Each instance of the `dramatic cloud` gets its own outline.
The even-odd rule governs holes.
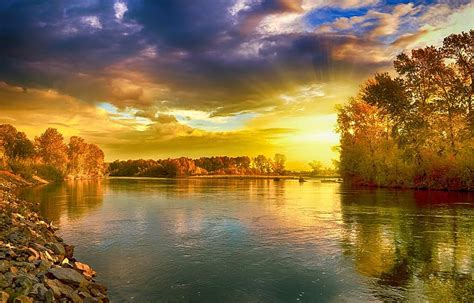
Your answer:
[[[0,1],[0,123],[13,123],[33,135],[46,126],[60,127],[69,134],[79,134],[94,139],[108,150],[108,157],[139,157],[141,152],[154,157],[178,155],[243,154],[280,151],[303,161],[319,158],[327,162],[336,155],[330,149],[338,141],[333,129],[335,104],[342,103],[355,92],[359,84],[375,70],[390,70],[393,57],[401,51],[431,43],[439,43],[443,36],[472,28],[473,5],[468,1],[435,2],[421,1],[334,0],[330,1],[312,0],[290,1],[286,0],[146,1],[139,0],[37,1]],[[321,154],[310,153],[317,146]],[[294,121],[305,121],[310,128]],[[317,126],[306,122],[317,121]]]

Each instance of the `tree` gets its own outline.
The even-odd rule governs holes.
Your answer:
[[[254,167],[257,171],[257,173],[262,174],[269,174],[272,172],[273,164],[271,159],[269,159],[263,155],[259,155],[253,159],[253,165]]]
[[[32,157],[35,153],[34,147],[33,143],[29,140],[24,132],[18,132],[15,137],[12,146],[9,151],[7,151],[8,156],[13,159],[24,159]]]
[[[321,161],[314,160],[308,164],[311,168],[312,170],[311,175],[316,176],[321,175],[323,171],[324,167]]]
[[[105,159],[104,153],[97,145],[93,144],[87,144],[85,152],[85,169],[86,175],[91,176],[102,176],[105,170],[104,157]]]
[[[73,135],[70,139],[68,147],[69,165],[68,170],[68,174],[79,175],[85,174],[85,170],[86,152],[88,147],[82,138]]]
[[[30,140],[29,140],[24,132],[18,132],[14,126],[8,124],[4,124],[0,126],[0,140],[5,150],[5,154],[9,159],[14,160],[25,159],[34,155],[34,147]]]
[[[472,113],[474,30],[463,34],[449,36],[444,41],[443,47],[439,48],[431,46],[412,50],[410,54],[400,54],[395,58],[394,67],[399,76],[392,78],[388,73],[376,74],[363,85],[358,95],[350,99],[349,103],[339,108],[337,130],[341,134],[339,167],[342,175],[358,183],[375,185],[408,186],[447,189],[461,188],[468,189],[473,187],[474,171]]]
[[[273,172],[280,175],[284,173],[285,169],[286,156],[282,154],[278,154],[277,152],[274,157],[273,168]]]
[[[68,162],[68,147],[64,144],[63,140],[63,136],[57,130],[53,128],[48,128],[43,134],[35,138],[35,142],[39,157],[40,157],[42,162],[46,164],[51,165],[57,168],[62,172],[65,173],[67,168]]]
[[[442,51],[447,58],[455,60],[456,64],[453,67],[459,75],[461,80],[460,83],[466,110],[466,116],[471,134],[474,132],[474,116],[472,106],[472,100],[474,92],[474,30],[470,30],[469,33],[454,34],[449,36],[444,39],[443,44]]]

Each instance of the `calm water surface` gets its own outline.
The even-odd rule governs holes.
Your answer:
[[[201,179],[179,180],[110,179],[101,181],[80,181],[43,186],[25,190],[24,197],[41,202],[41,213],[60,226],[60,234],[68,243],[76,245],[76,257],[94,266],[99,274],[99,280],[109,285],[112,302],[309,302],[432,301],[441,302],[474,301],[474,196],[464,193],[356,189],[337,184],[321,183],[315,180],[302,184],[296,181]]]

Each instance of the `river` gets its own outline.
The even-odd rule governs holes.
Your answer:
[[[296,180],[182,179],[135,179],[131,178],[96,181],[74,181],[25,189],[21,196],[40,203],[41,213],[60,227],[59,235],[68,243],[76,246],[76,257],[94,267],[98,273],[98,280],[107,284],[112,302],[327,302],[428,301],[446,302],[474,300],[474,195],[468,193],[355,188],[335,183],[324,183],[314,180],[301,184]]]

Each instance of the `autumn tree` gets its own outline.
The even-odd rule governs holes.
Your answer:
[[[462,99],[464,103],[464,107],[466,110],[466,119],[468,123],[471,134],[474,133],[474,116],[472,102],[474,91],[474,30],[470,30],[468,34],[464,32],[460,34],[451,35],[445,38],[443,42],[443,46],[441,50],[446,58],[456,61],[455,64],[451,64],[451,66],[459,77],[460,81],[458,83],[460,92],[463,96]]]
[[[13,160],[25,159],[34,156],[34,147],[31,141],[29,140],[24,132],[18,132],[12,125],[4,124],[0,126],[0,140],[4,147],[6,156],[10,159]]]
[[[68,155],[68,148],[64,141],[63,136],[56,129],[52,128],[48,128],[43,134],[35,138],[35,143],[38,154],[42,162],[46,164],[51,165],[57,168],[65,174],[69,160]]]
[[[324,169],[324,166],[321,161],[314,160],[308,164],[311,168],[311,175],[316,176],[321,175]]]
[[[84,166],[86,175],[91,177],[96,176],[102,176],[105,170],[104,157],[104,153],[97,145],[93,144],[87,144],[85,150],[85,161]]]
[[[256,168],[257,173],[262,174],[270,174],[273,170],[273,161],[265,156],[263,155],[258,155],[257,157],[253,158],[253,162],[252,163],[255,170]]]
[[[279,153],[275,154],[273,164],[273,172],[280,175],[284,173],[285,169],[286,156],[282,154],[277,154]]]
[[[355,180],[359,183],[376,185],[409,186],[450,189],[457,188],[472,188],[474,176],[474,148],[472,126],[473,46],[474,31],[457,35],[452,35],[446,38],[442,47],[429,46],[421,49],[414,49],[408,54],[401,54],[396,57],[394,66],[398,76],[393,78],[387,73],[377,74],[363,85],[358,95],[338,110],[338,130],[341,135],[340,154],[340,171],[346,178]]]
[[[70,139],[68,147],[68,154],[69,160],[68,173],[75,175],[81,175],[85,174],[86,166],[85,168],[85,163],[87,159],[87,155],[86,153],[88,149],[88,146],[81,137],[73,136]]]

